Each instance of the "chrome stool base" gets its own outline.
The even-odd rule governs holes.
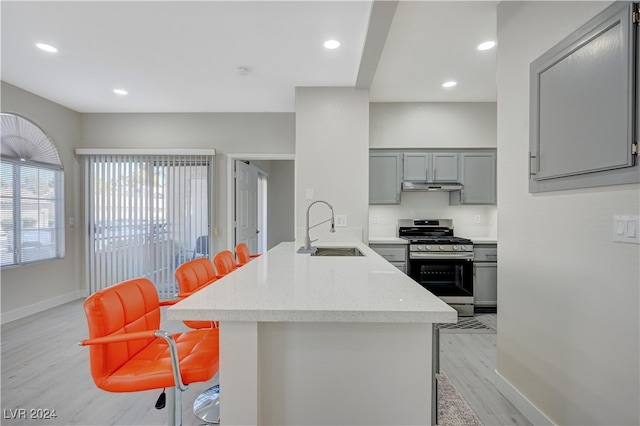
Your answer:
[[[217,424],[220,423],[220,384],[213,386],[201,393],[195,400],[193,406],[193,411],[196,417],[202,421],[209,423]]]

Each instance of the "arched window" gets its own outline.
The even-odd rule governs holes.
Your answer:
[[[1,141],[0,150],[0,258],[2,267],[12,266],[64,257],[64,203],[63,168],[55,145],[39,127],[30,121],[18,115],[0,112],[1,126],[0,137]]]

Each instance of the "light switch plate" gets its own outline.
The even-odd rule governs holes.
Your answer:
[[[314,190],[311,188],[307,188],[306,191],[306,200],[313,200],[314,196]]]
[[[347,225],[347,215],[335,215],[335,226],[338,227],[346,227]]]
[[[614,215],[613,220],[613,241],[618,242],[637,244],[640,244],[640,216],[624,215]]]

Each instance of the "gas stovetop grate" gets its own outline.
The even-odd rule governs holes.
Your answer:
[[[403,237],[411,243],[424,244],[429,244],[427,243],[436,244],[472,244],[471,240],[459,237],[432,237],[425,236],[421,237]]]

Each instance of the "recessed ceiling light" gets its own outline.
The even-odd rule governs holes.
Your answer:
[[[40,49],[47,52],[51,53],[55,53],[58,52],[58,49],[48,44],[42,43],[37,43],[36,46]]]
[[[128,94],[128,92],[126,90],[122,89],[115,89],[112,91],[116,94],[121,95],[123,96]]]
[[[336,40],[328,40],[324,42],[324,47],[328,49],[335,49],[339,47],[340,46],[340,42]]]
[[[476,48],[479,50],[488,50],[494,47],[497,44],[493,41],[487,41],[482,43]]]
[[[448,88],[453,87],[457,85],[457,82],[455,81],[448,81],[444,83],[443,82],[442,87]]]

